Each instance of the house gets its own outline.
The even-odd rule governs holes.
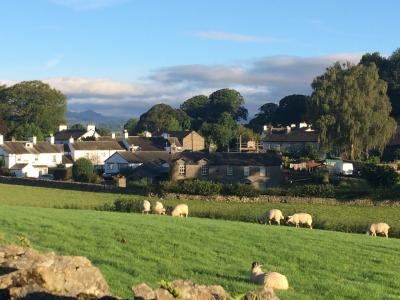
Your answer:
[[[184,152],[175,154],[172,160],[171,175],[171,180],[183,180],[192,179],[209,180],[227,183],[247,183],[259,188],[279,185],[281,181],[281,169],[282,161],[281,156],[274,153],[213,153],[191,152]]]
[[[32,137],[27,141],[4,141],[3,135],[0,135],[0,158],[4,163],[4,167],[10,170],[11,173],[18,177],[30,177],[37,178],[41,175],[49,174],[48,173],[49,168],[54,168],[63,162],[63,146],[54,144],[54,139],[50,136],[50,142],[38,142],[36,137]]]
[[[318,132],[314,130],[306,124],[306,127],[304,124],[306,123],[301,123],[299,126],[293,125],[285,127],[276,128],[265,126],[264,131],[262,135],[263,139],[263,147],[264,151],[272,150],[285,151],[291,149],[295,150],[299,150],[303,149],[307,145],[311,145],[315,147],[315,149],[319,149],[319,136]]]
[[[203,137],[195,131],[166,131],[162,132],[157,132],[152,135],[153,136],[161,136],[168,140],[172,143],[174,142],[180,144],[182,148],[182,151],[201,151],[205,149],[205,141]]]
[[[85,158],[90,160],[96,168],[100,169],[103,168],[105,161],[106,160],[115,153],[119,151],[125,151],[124,147],[116,140],[112,141],[75,141],[71,138],[68,145],[70,156],[74,162],[80,158]]]
[[[128,167],[135,170],[133,176],[138,179],[146,177],[151,178],[156,177],[162,174],[168,174],[170,167],[171,155],[167,152],[163,151],[135,152],[124,151],[122,152],[117,152],[111,156],[105,161],[105,165],[104,169],[106,173],[113,174],[117,174],[123,169]]]
[[[86,129],[68,129],[67,125],[59,125],[59,131],[54,134],[55,143],[58,144],[68,144],[71,137],[73,139],[76,141],[81,141],[87,139],[95,139],[100,137],[100,135],[96,132],[96,128],[95,125],[87,125]]]

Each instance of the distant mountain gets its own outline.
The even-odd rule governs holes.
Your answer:
[[[69,125],[71,125],[79,123],[85,125],[92,123],[96,125],[96,127],[101,127],[108,128],[115,131],[122,130],[123,126],[127,120],[126,118],[106,116],[91,110],[85,110],[87,111],[77,112],[67,111],[65,117]]]

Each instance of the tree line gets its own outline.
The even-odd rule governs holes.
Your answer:
[[[277,103],[269,102],[262,105],[255,117],[248,121],[248,111],[245,107],[245,99],[237,90],[227,88],[218,90],[209,95],[198,95],[186,100],[177,109],[165,104],[156,104],[138,118],[131,118],[124,126],[132,135],[140,134],[144,131],[164,131],[197,130],[205,137],[208,143],[215,144],[220,151],[224,151],[235,144],[238,136],[257,139],[264,125],[284,126],[305,121],[312,123],[315,129],[319,130],[321,143],[327,151],[333,149],[345,157],[354,158],[366,158],[371,150],[381,151],[393,135],[400,120],[400,48],[387,57],[383,57],[378,52],[365,54],[358,64],[336,63],[326,69],[325,73],[315,78],[311,84],[312,90],[311,95],[290,95],[283,98]],[[35,135],[41,138],[56,131],[58,124],[65,122],[64,117],[66,110],[66,98],[62,93],[39,81],[27,81],[8,87],[0,85],[0,132],[22,139]]]

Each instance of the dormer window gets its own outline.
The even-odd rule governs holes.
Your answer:
[[[179,164],[179,175],[181,176],[185,176],[186,174],[186,165],[184,164]]]
[[[207,164],[203,164],[201,167],[201,175],[203,176],[207,176],[208,174],[208,166]]]

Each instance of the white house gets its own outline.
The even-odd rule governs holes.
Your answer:
[[[50,143],[55,141],[50,137],[50,142],[37,142],[37,137],[32,137],[27,141],[4,141],[4,137],[0,134],[0,159],[4,161],[4,167],[8,169],[18,177],[32,177],[36,178],[40,176],[48,173],[48,169],[56,166],[62,164],[63,150],[63,145],[57,145]]]
[[[71,138],[72,138],[76,141],[81,141],[87,138],[91,138],[96,139],[100,137],[100,135],[96,132],[96,128],[95,125],[87,125],[86,129],[68,129],[67,125],[59,125],[59,131],[54,134],[55,142],[57,144],[68,144],[70,139]]]
[[[68,145],[73,162],[80,158],[84,158],[88,159],[98,168],[102,168],[106,159],[108,159],[110,156],[119,151],[125,151],[118,141],[75,141],[71,138]]]

